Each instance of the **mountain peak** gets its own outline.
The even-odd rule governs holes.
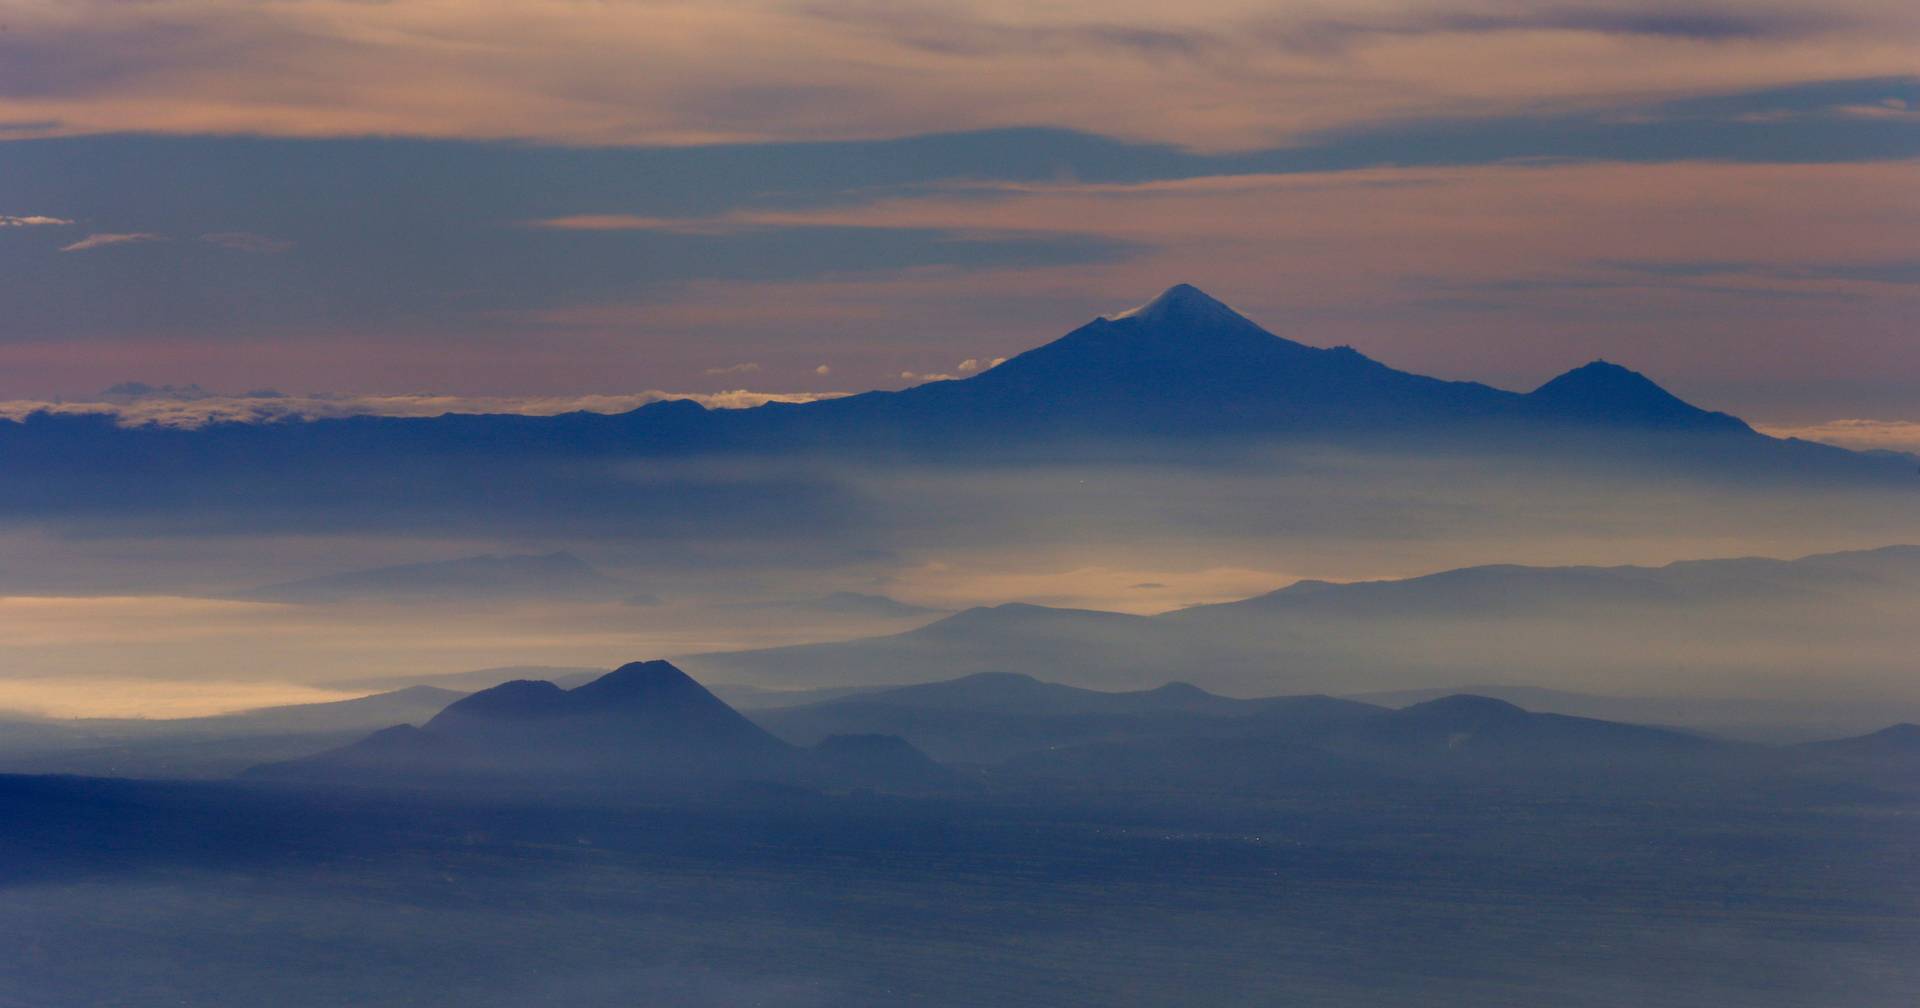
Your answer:
[[[628,663],[571,691],[577,701],[592,704],[606,703],[680,707],[690,706],[719,707],[725,705],[679,668],[663,659]]]
[[[1549,380],[1524,397],[1535,405],[1569,419],[1666,427],[1735,427],[1745,429],[1745,425],[1733,417],[1703,410],[1676,397],[1643,374],[1604,360],[1595,360]]]
[[[458,722],[476,720],[517,720],[554,716],[564,711],[567,692],[551,682],[543,680],[512,680],[472,694],[449,704],[428,724],[444,726]]]
[[[1136,319],[1149,324],[1171,323],[1188,325],[1212,321],[1231,321],[1250,324],[1245,318],[1228,306],[1191,284],[1179,283],[1168,288],[1149,302],[1128,310],[1104,316],[1109,321]]]
[[[1673,397],[1644,374],[1603,359],[1596,359],[1555,377],[1535,390],[1536,395],[1551,391],[1566,392],[1577,390],[1604,391],[1616,395],[1625,393]]]

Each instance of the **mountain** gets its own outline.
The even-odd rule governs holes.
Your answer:
[[[1703,410],[1679,399],[1639,372],[1605,361],[1597,360],[1567,372],[1543,384],[1524,397],[1527,412],[1535,416],[1576,423],[1673,430],[1714,431],[1732,434],[1753,434],[1745,423],[1727,414]]]
[[[1829,736],[1840,726],[1876,723],[1885,717],[1885,706],[1875,702],[1833,702],[1816,705],[1805,700],[1732,697],[1699,697],[1650,695],[1614,696],[1528,686],[1480,683],[1474,684],[1353,694],[1347,698],[1397,709],[1463,692],[1502,700],[1532,711],[1639,724],[1684,728],[1723,737],[1778,744],[1794,743]]]
[[[666,544],[719,542],[761,556],[767,542],[851,553],[972,530],[989,543],[1023,527],[1009,518],[996,529],[938,509],[942,478],[969,489],[982,469],[1008,478],[998,499],[1025,516],[1058,505],[1045,466],[1167,465],[1169,479],[1280,477],[1267,463],[1274,452],[1340,464],[1324,486],[1302,487],[1302,507],[1328,506],[1379,533],[1367,510],[1338,505],[1351,496],[1468,495],[1475,509],[1501,518],[1539,515],[1533,494],[1610,494],[1656,486],[1745,496],[1784,485],[1829,495],[1863,494],[1876,513],[1910,504],[1916,460],[1762,436],[1735,419],[1686,405],[1626,369],[1595,362],[1525,393],[1401,372],[1348,347],[1319,348],[1274,335],[1195,288],[1178,284],[1139,309],[1099,318],[974,376],[811,402],[713,410],[688,400],[659,401],[623,414],[375,416],[182,428],[122,425],[111,415],[38,414],[0,422],[0,518],[89,532],[118,522],[146,531],[359,532]],[[511,596],[529,590],[645,600],[634,588],[608,584],[564,558],[494,558],[343,574],[256,589],[249,597],[307,602],[343,598]],[[1125,534],[1133,518],[1117,500],[1112,508],[1077,507],[1081,529]],[[1672,524],[1670,498],[1633,513]],[[1486,476],[1488,468],[1533,484],[1523,492]],[[1196,505],[1219,515],[1240,498],[1212,497]],[[1718,507],[1705,524],[1726,526],[1728,509]]]
[[[1874,549],[1812,555],[1792,560],[1751,557],[1677,562],[1661,566],[1565,566],[1482,565],[1403,579],[1336,584],[1310,580],[1237,602],[1193,607],[1166,614],[1167,620],[1215,627],[1247,616],[1256,619],[1286,612],[1388,617],[1441,616],[1495,611],[1508,614],[1560,610],[1782,600],[1812,601],[1850,592],[1901,592],[1920,589],[1920,546],[1898,545]]]
[[[506,682],[455,701],[421,726],[401,725],[384,729],[350,745],[305,758],[252,768],[248,774],[259,778],[341,784],[533,787],[543,789],[673,789],[755,781],[774,781],[844,786],[929,785],[938,775],[924,756],[902,742],[840,741],[814,752],[788,745],[759,728],[667,661],[633,662],[569,690],[537,679]]]
[[[925,443],[976,442],[982,434],[1008,432],[1027,440],[1056,438],[1106,440],[1120,434],[1158,438],[1261,432],[1353,430],[1482,419],[1513,412],[1523,398],[1474,383],[1442,381],[1392,370],[1349,348],[1319,349],[1276,337],[1196,288],[1180,283],[1137,309],[1095,319],[1058,339],[968,379],[933,382],[900,392],[876,392],[785,409],[783,413],[837,435],[872,430]]]
[[[1100,443],[1195,447],[1216,442],[1359,438],[1367,444],[1418,447],[1451,442],[1509,452],[1541,440],[1596,451],[1613,442],[1639,450],[1664,445],[1699,461],[1720,457],[1778,468],[1827,464],[1912,475],[1901,462],[1760,435],[1735,418],[1690,406],[1635,371],[1599,360],[1577,368],[1525,393],[1401,372],[1348,347],[1319,348],[1276,336],[1192,285],[1176,284],[1137,309],[1103,316],[974,376],[803,403],[773,402],[747,409],[709,409],[689,400],[660,401],[623,414],[449,415],[431,418],[361,417],[267,424],[221,424],[198,430],[117,427],[101,418],[37,414],[20,421],[0,421],[0,456],[12,471],[74,477],[76,458],[124,460],[132,477],[190,458],[203,475],[245,461],[262,474],[337,469],[358,477],[327,492],[352,494],[410,486],[421,472],[445,481],[454,469],[524,458],[564,459],[812,450],[845,455],[874,450],[974,454],[993,439],[996,453],[1017,455],[1061,444],[1078,452]],[[382,467],[404,457],[426,468],[388,472]],[[0,501],[15,506],[48,499],[38,493]]]
[[[1169,639],[1149,617],[1098,611],[1054,608],[1017,603],[967,610],[909,631],[842,642],[794,645],[747,651],[686,655],[675,659],[708,679],[785,686],[810,686],[830,683],[895,684],[912,677],[941,680],[1001,672],[1060,678],[1099,686],[1128,686],[1165,679],[1178,671],[1188,650],[1183,642]]]
[[[1397,580],[1347,583],[1303,582],[1249,599],[1143,616],[1015,604],[970,610],[901,634],[762,650],[692,655],[678,659],[700,674],[728,681],[793,686],[822,683],[897,683],[910,676],[938,680],[991,672],[1020,673],[1113,690],[1184,678],[1206,688],[1246,693],[1356,693],[1431,688],[1437,684],[1502,681],[1565,691],[1646,697],[1751,696],[1754,681],[1806,684],[1816,661],[1825,684],[1856,686],[1856,693],[1827,688],[1834,700],[1722,713],[1766,722],[1775,715],[1803,717],[1823,730],[1885,723],[1890,699],[1920,710],[1920,699],[1906,689],[1908,658],[1920,644],[1910,612],[1920,601],[1920,547],[1898,546],[1785,560],[1746,558],[1684,562],[1658,567],[1474,567]],[[1685,677],[1668,674],[1677,659],[1685,661]],[[1847,640],[1844,651],[1818,642]]]
[[[754,720],[781,738],[802,745],[839,735],[870,733],[897,736],[946,762],[991,764],[1040,749],[1110,740],[1200,735],[1253,729],[1273,730],[1338,724],[1380,709],[1361,703],[1324,697],[1286,697],[1249,700],[1219,696],[1185,683],[1171,683],[1147,690],[1112,692],[1084,689],[1012,673],[981,673],[952,680],[864,693],[856,696],[751,712]]]
[[[1784,447],[1788,454],[1827,457],[1831,451],[1813,446],[1792,447],[1757,433],[1735,417],[1691,407],[1637,372],[1600,360],[1575,369],[1523,394],[1471,382],[1442,380],[1396,370],[1347,347],[1318,348],[1276,336],[1192,285],[1177,284],[1139,308],[1104,316],[975,376],[804,404],[773,404],[727,417],[734,441],[877,446],[918,450],[979,446],[986,437],[1006,438],[1001,450],[1019,451],[1055,441],[1079,445],[1119,442],[1183,445],[1187,451],[1208,443],[1293,438],[1418,446],[1461,441],[1509,451],[1542,436],[1593,451],[1618,434],[1618,444],[1639,450],[1650,433],[1692,455],[1702,447]]]
[[[1757,750],[1659,728],[1533,712],[1485,696],[1453,695],[1394,711],[1353,704],[1341,709],[1322,705],[1313,717],[1291,717],[1283,725],[1257,719],[1237,720],[1209,731],[1036,748],[1009,761],[1003,771],[1011,777],[1128,790],[1255,794],[1330,788],[1384,789],[1417,782],[1447,782],[1481,786],[1564,782],[1570,774],[1614,786],[1665,786],[1680,778],[1710,779],[1764,765],[1757,760],[1739,761]]]
[[[1664,760],[1707,752],[1727,744],[1673,730],[1563,715],[1531,712],[1502,700],[1462,693],[1416,704],[1347,727],[1328,742],[1328,748],[1346,755],[1391,762],[1416,762],[1426,766],[1499,763],[1534,768],[1569,764],[1618,768],[1628,764],[1647,769]]]
[[[357,601],[469,601],[505,599],[593,600],[632,597],[639,593],[634,586],[602,574],[572,554],[562,551],[545,554],[485,555],[445,561],[401,565],[341,573],[263,586],[240,593],[237,597],[253,601],[305,604]]]
[[[1901,791],[1920,791],[1920,724],[1902,722],[1865,735],[1805,743],[1795,748],[1801,756],[1812,763],[1818,771],[1852,780],[1870,780]]]
[[[830,735],[809,750],[809,757],[818,775],[847,786],[910,792],[947,790],[957,786],[962,779],[954,771],[936,762],[905,740],[895,735],[881,734]]]

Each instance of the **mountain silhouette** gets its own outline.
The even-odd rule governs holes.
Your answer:
[[[1781,560],[1757,557],[1686,561],[1655,567],[1540,567],[1505,564],[1461,568],[1412,578],[1344,583],[1305,581],[1247,599],[1177,609],[1152,616],[1018,604],[977,607],[905,632],[846,640],[681,656],[689,668],[712,679],[801,685],[825,682],[879,684],[914,675],[937,681],[991,672],[1050,677],[1108,689],[1133,687],[1179,675],[1212,690],[1347,693],[1505,680],[1552,688],[1614,692],[1612,672],[1630,662],[1588,667],[1579,676],[1555,674],[1587,656],[1563,654],[1567,626],[1628,639],[1658,626],[1699,646],[1750,647],[1755,612],[1777,619],[1808,619],[1827,611],[1878,612],[1891,601],[1920,597],[1920,546],[1891,546]],[[1893,645],[1916,639],[1907,620],[1890,615],[1870,625]],[[1437,646],[1444,640],[1463,658],[1451,659]],[[1490,634],[1502,639],[1501,651],[1485,646]]]
[[[1165,731],[1033,747],[1005,763],[1008,775],[1121,789],[1242,794],[1330,787],[1371,788],[1398,783],[1437,781],[1496,785],[1552,780],[1570,773],[1589,775],[1623,774],[1622,782],[1646,783],[1668,773],[1709,774],[1721,771],[1728,758],[1749,754],[1743,747],[1659,728],[1533,712],[1499,700],[1474,695],[1453,695],[1395,710],[1328,698],[1279,698],[1248,703],[1269,705],[1265,715],[1219,718],[1187,725],[1184,731]]]
[[[1660,477],[1912,488],[1912,457],[1855,451],[1761,435],[1734,418],[1690,406],[1625,368],[1596,361],[1525,393],[1399,371],[1348,347],[1318,348],[1273,334],[1198,289],[1182,283],[1134,310],[1101,317],[972,377],[804,403],[774,402],[747,409],[709,409],[687,399],[657,402],[623,414],[378,416],[269,423],[220,423],[197,429],[120,425],[112,415],[37,414],[0,422],[0,518],[66,520],[79,513],[174,517],[218,526],[419,528],[422,523],[464,522],[493,531],[509,521],[546,534],[705,522],[756,530],[803,515],[824,526],[846,511],[828,469],[763,490],[696,478],[675,495],[587,462],[672,458],[793,458],[967,466],[987,463],[1166,459],[1186,464],[1243,459],[1245,451],[1279,445],[1498,457],[1501,461]],[[515,579],[495,557],[493,570],[399,568],[272,586],[256,597],[298,600],[469,592]],[[549,587],[601,596],[612,589],[575,571]]]
[[[1571,716],[1530,712],[1505,700],[1460,693],[1420,703],[1351,726],[1329,744],[1334,751],[1366,757],[1436,761],[1495,761],[1519,764],[1636,762],[1705,751],[1723,744],[1678,731]]]
[[[982,432],[1002,432],[1026,440],[1056,438],[1110,440],[1117,436],[1192,437],[1417,430],[1530,418],[1527,397],[1471,382],[1445,381],[1394,370],[1348,347],[1318,348],[1277,337],[1192,285],[1177,284],[1139,308],[1095,319],[1063,336],[971,378],[934,382],[896,392],[875,392],[801,406],[766,408],[738,418],[741,425],[780,418],[843,436],[887,432],[937,444],[961,437],[976,443]]]
[[[1604,361],[1594,361],[1554,378],[1525,396],[1529,408],[1537,415],[1577,422],[1638,427],[1753,433],[1745,423],[1727,414],[1705,411],[1678,398],[1638,372]]]
[[[974,376],[805,404],[773,404],[724,416],[736,443],[788,442],[933,448],[978,444],[988,435],[1009,439],[1003,450],[1061,440],[1083,445],[1132,440],[1202,442],[1296,437],[1418,444],[1468,439],[1483,446],[1515,447],[1545,434],[1557,438],[1617,435],[1637,449],[1648,435],[1707,437],[1711,443],[1784,444],[1758,434],[1737,418],[1688,405],[1639,373],[1601,360],[1574,369],[1525,394],[1473,382],[1441,380],[1394,369],[1348,347],[1319,348],[1277,336],[1190,284],[1177,284],[1138,308],[1096,318],[1065,335]],[[1826,455],[1825,449],[1802,445],[1793,451]]]
[[[547,788],[676,788],[750,781],[773,781],[833,786],[934,786],[949,781],[936,765],[902,741],[841,742],[815,754],[784,743],[750,721],[667,661],[633,662],[570,690],[545,681],[516,679],[473,694],[450,704],[422,726],[401,725],[379,731],[351,745],[302,759],[253,768],[251,776],[272,779],[379,785],[514,785]]]
[[[1805,743],[1797,747],[1803,755],[1820,765],[1864,777],[1896,779],[1908,790],[1920,789],[1920,724],[1902,722],[1865,735]]]
[[[1179,682],[1142,690],[1113,692],[1085,689],[1014,673],[982,673],[951,680],[877,691],[850,697],[754,711],[753,719],[781,737],[801,745],[840,735],[871,733],[899,736],[943,761],[990,764],[1042,749],[1101,741],[1162,737],[1186,737],[1237,731],[1305,731],[1340,725],[1381,709],[1369,705],[1326,697],[1230,698]]]

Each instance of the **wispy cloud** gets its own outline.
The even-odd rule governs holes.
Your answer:
[[[1497,0],[1384,0],[1363,4],[1248,4],[1241,0],[1013,5],[966,0],[937,5],[848,0],[746,0],[722,4],[364,4],[335,0],[287,0],[265,5],[226,0],[188,0],[128,6],[111,0],[14,5],[0,59],[0,118],[56,132],[132,131],[544,138],[574,143],[668,143],[879,136],[1042,123],[1223,148],[1281,140],[1304,131],[1463,109],[1522,109],[1626,94],[1709,93],[1833,76],[1910,73],[1911,4],[1892,0],[1768,3],[1617,0],[1527,4]]]
[[[761,371],[761,366],[754,362],[744,362],[726,366],[707,368],[702,372],[707,375],[721,375],[755,373]]]
[[[1857,419],[1837,419],[1813,424],[1787,425],[1755,424],[1756,429],[1776,437],[1791,437],[1820,442],[1857,450],[1884,450],[1920,453],[1920,421]]]
[[[734,217],[714,218],[675,218],[617,213],[577,214],[536,220],[528,223],[535,228],[563,231],[646,231],[672,234],[715,235],[731,234],[756,225],[753,221]]]
[[[61,247],[60,252],[79,252],[112,246],[159,241],[164,240],[163,236],[152,233],[138,232],[140,233],[98,233],[90,234],[80,240]]]
[[[74,221],[56,217],[41,215],[0,215],[0,228],[17,227],[62,226],[72,225]]]
[[[775,402],[806,402],[839,397],[839,392],[765,392],[741,389],[707,393],[681,393],[653,390],[624,394],[597,394],[550,396],[470,396],[426,393],[406,394],[288,394],[268,389],[235,395],[209,392],[197,386],[147,386],[140,383],[124,383],[92,400],[0,400],[0,420],[19,420],[36,413],[75,415],[109,415],[125,426],[151,424],[173,427],[197,427],[216,422],[265,423],[364,416],[429,417],[452,413],[476,413],[545,416],[572,412],[621,413],[663,400],[691,400],[713,409],[740,409]]]

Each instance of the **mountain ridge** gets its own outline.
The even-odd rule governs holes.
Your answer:
[[[955,781],[917,750],[898,739],[842,739],[815,750],[795,747],[766,732],[667,660],[630,662],[570,690],[542,680],[512,680],[458,699],[423,724],[386,727],[345,746],[298,759],[255,766],[245,776],[269,780],[354,786],[434,786],[609,790],[700,789],[754,782],[945,788]]]

